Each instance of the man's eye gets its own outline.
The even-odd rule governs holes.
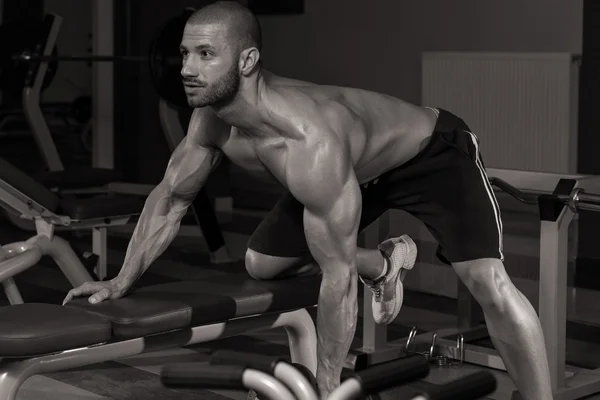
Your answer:
[[[200,53],[201,57],[209,57],[210,55],[211,54],[207,51],[201,51]]]

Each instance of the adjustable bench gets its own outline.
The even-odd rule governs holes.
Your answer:
[[[301,277],[275,281],[257,281],[249,278],[241,262],[238,272],[196,280],[148,286],[136,290],[123,298],[92,305],[87,301],[87,297],[74,300],[64,306],[38,303],[31,303],[0,307],[0,399],[15,400],[18,389],[26,379],[34,375],[59,371],[132,356],[147,352],[199,343],[283,326],[288,334],[292,361],[307,366],[314,374],[316,370],[316,329],[307,309],[316,305],[320,286],[320,276]]]
[[[17,226],[23,227],[22,219],[34,221],[37,235],[24,242],[11,243],[0,247],[0,279],[11,304],[23,303],[12,277],[36,264],[42,256],[48,255],[53,258],[73,286],[78,286],[93,279],[88,271],[67,241],[55,235],[55,229],[93,229],[93,252],[98,258],[96,273],[102,280],[106,275],[106,253],[107,227],[126,224],[133,216],[140,214],[144,204],[140,198],[130,196],[106,195],[91,196],[83,198],[74,196],[62,198],[4,159],[0,157],[0,205]]]

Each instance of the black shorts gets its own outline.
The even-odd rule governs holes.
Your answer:
[[[362,201],[362,213],[359,231],[363,229],[389,209],[398,209],[406,211],[424,223],[438,242],[438,258],[445,263],[468,261],[481,258],[503,259],[502,226],[500,211],[492,188],[487,177],[479,150],[479,141],[463,120],[444,110],[437,110],[439,115],[431,140],[413,159],[366,184],[361,185]],[[261,223],[249,240],[249,248],[263,254],[282,257],[304,257],[310,255],[303,228],[303,205],[287,192]]]

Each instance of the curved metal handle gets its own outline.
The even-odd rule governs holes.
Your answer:
[[[429,361],[424,355],[412,355],[409,356],[379,364],[373,366],[364,370],[354,373],[347,379],[333,392],[329,396],[328,400],[343,400],[360,398],[370,394],[424,378],[429,372]]]
[[[38,247],[33,247],[15,255],[11,258],[0,260],[0,283],[26,270],[41,260],[42,254]]]
[[[277,379],[264,372],[237,365],[217,365],[194,363],[186,363],[182,364],[176,364],[166,365],[161,372],[161,382],[168,387],[191,388],[234,389],[251,389],[263,394],[269,399],[274,400],[295,400],[295,397],[286,386]]]
[[[527,193],[524,192],[501,179],[496,177],[493,177],[489,179],[490,184],[497,187],[521,202],[526,204],[530,204],[534,205],[538,204],[538,195]]]

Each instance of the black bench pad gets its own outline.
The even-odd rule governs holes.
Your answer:
[[[61,171],[45,172],[34,176],[37,180],[48,188],[69,189],[76,189],[103,186],[113,182],[118,182],[123,180],[123,174],[119,171],[110,169],[87,167],[79,167]]]
[[[41,205],[51,212],[68,216],[73,219],[80,220],[140,214],[144,205],[144,200],[135,196],[113,195],[100,195],[83,197],[67,196],[63,198],[54,193],[41,183],[7,161],[0,157],[0,179]],[[100,181],[91,174],[87,187],[93,187]],[[111,170],[98,170],[108,177]],[[82,169],[80,173],[84,174],[87,169]]]
[[[241,273],[213,277],[199,281],[187,281],[151,286],[139,289],[122,299],[112,300],[93,305],[88,302],[86,297],[69,302],[66,306],[37,303],[30,303],[0,307],[0,357],[29,357],[93,345],[109,341],[135,338],[174,330],[226,321],[235,318],[270,313],[291,311],[316,305],[320,286],[320,276],[293,278],[276,281],[256,281]]]
[[[235,318],[267,313],[291,311],[316,305],[320,286],[320,276],[300,277],[274,281],[257,281],[252,279],[245,273],[211,277],[201,280],[186,281],[150,286],[138,289],[122,299],[105,301],[99,304],[90,304],[85,297],[70,302],[66,306],[86,310],[112,321],[114,336],[122,339],[144,336],[170,330],[221,322]]]
[[[56,352],[107,342],[111,336],[111,325],[109,321],[96,315],[74,308],[64,307],[60,305],[36,303],[27,303],[0,307],[0,357],[28,357]]]
[[[61,200],[59,207],[58,213],[66,215],[73,219],[80,220],[115,217],[129,215],[140,214],[144,205],[144,201],[140,197],[117,195],[98,195],[88,198],[77,198],[67,197]]]

